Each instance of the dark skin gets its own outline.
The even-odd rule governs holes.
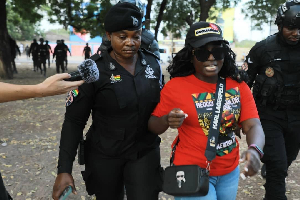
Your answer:
[[[159,135],[165,132],[169,128],[179,128],[182,124],[187,116],[180,108],[174,108],[167,114],[161,117],[151,116],[148,122],[148,127],[150,131],[154,133]],[[218,78],[218,74],[221,69],[223,65],[224,60],[216,60],[211,53],[207,61],[203,62],[198,61],[194,55],[191,59],[194,65],[195,69],[195,77],[203,81],[210,83],[217,83]],[[246,140],[248,145],[255,144],[263,149],[265,143],[265,139],[262,127],[260,122],[258,118],[253,118],[241,122],[241,126],[243,131],[246,135]],[[246,151],[242,153],[240,162],[245,163],[244,168],[240,171],[245,177],[252,176],[256,174],[260,168],[260,156],[258,152],[252,148],[251,148]],[[204,47],[211,51],[212,48],[221,46],[220,45],[209,43]]]
[[[116,32],[111,32],[113,33],[106,32],[108,38],[111,42],[111,45],[113,49],[110,53],[110,56],[114,59],[130,73],[134,75],[135,71],[135,67],[138,56],[137,52],[140,47],[141,43],[141,37],[142,29],[138,29],[140,30],[132,31],[124,30]],[[53,188],[52,198],[55,200],[58,200],[63,191],[66,187],[71,186],[74,194],[77,194],[75,186],[74,180],[71,174],[67,173],[61,173],[57,175]]]
[[[140,47],[141,43],[141,39],[142,29],[138,29],[140,30],[132,31],[124,30],[112,33],[106,32],[107,38],[111,41],[111,45],[113,49],[110,53],[110,56],[113,58],[122,66],[129,72],[133,75],[134,75],[135,71],[135,65],[138,58],[138,56],[137,52]]]
[[[297,44],[299,42],[300,34],[300,28],[285,27],[285,25],[282,29],[282,34],[284,38],[287,42],[288,43],[293,44]],[[281,28],[281,26],[278,26],[279,31]]]

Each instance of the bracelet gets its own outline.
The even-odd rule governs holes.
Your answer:
[[[263,157],[264,153],[256,144],[252,144],[248,146],[248,149],[252,148],[255,149],[259,154],[261,159]]]

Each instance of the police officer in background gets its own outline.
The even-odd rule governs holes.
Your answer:
[[[65,72],[65,68],[64,64],[66,55],[65,47],[62,45],[60,40],[57,40],[56,42],[57,44],[55,48],[54,47],[53,60],[56,56],[56,73],[60,73],[60,68],[63,74]]]
[[[13,71],[13,73],[18,73],[17,70],[15,62],[15,60],[18,52],[19,56],[21,56],[21,53],[19,48],[15,40],[9,35],[10,46],[11,52],[11,60]]]
[[[61,134],[58,168],[58,172],[53,189],[52,197],[57,200],[65,188],[70,185],[75,193],[75,187],[72,175],[72,168],[77,148],[90,113],[92,113],[92,123],[87,134],[84,153],[85,163],[85,171],[83,176],[88,194],[95,194],[97,199],[110,200],[124,200],[124,184],[128,200],[157,200],[161,190],[160,141],[158,136],[148,131],[148,118],[159,101],[161,85],[161,72],[158,60],[152,53],[139,48],[141,43],[142,23],[142,17],[140,11],[135,5],[128,3],[117,3],[108,11],[104,21],[104,25],[108,39],[112,42],[110,48],[99,55],[95,54],[91,59],[95,60],[100,73],[100,78],[97,82],[83,85],[78,90],[69,93],[66,103],[66,112]]]
[[[30,58],[30,54],[32,55],[33,65],[33,71],[37,71],[38,69],[38,44],[36,39],[33,39],[33,41],[30,46],[29,51],[28,57],[29,56]]]
[[[155,39],[154,34],[150,31],[144,28],[142,28],[142,39],[140,48],[143,48],[153,53],[160,59],[160,55],[158,43]],[[135,5],[139,8],[143,18],[144,14],[144,9],[145,5],[139,0],[121,0],[118,2],[126,2],[131,3]],[[110,46],[110,42],[108,41],[106,36],[104,35],[102,38],[102,42],[100,46],[97,51],[97,55],[101,50],[101,52],[107,50]]]
[[[47,52],[49,52],[48,46],[45,43],[44,45],[44,40],[45,39],[41,38],[39,39],[40,43],[38,46],[38,67],[41,71],[41,74],[45,75],[44,76],[45,78],[46,74],[46,66]],[[43,64],[43,68],[42,70],[42,66]]]
[[[248,86],[253,88],[253,93],[265,135],[265,141],[264,154],[262,161],[266,170],[265,199],[270,200],[282,199],[287,199],[285,193],[285,179],[287,175],[288,168],[298,155],[300,143],[300,135],[299,131],[300,127],[300,45],[299,41],[300,35],[300,1],[292,0],[281,5],[278,10],[275,23],[278,27],[278,32],[255,44],[250,51],[246,59],[245,65],[248,70],[249,79]],[[262,175],[264,175],[264,169],[262,169]]]
[[[61,41],[61,45],[63,46],[65,53],[65,70],[68,71],[67,66],[68,65],[67,52],[69,52],[71,57],[71,54],[70,50],[66,44],[65,45],[63,38]]]
[[[48,46],[47,56],[48,64],[48,68],[50,68],[50,52],[53,53],[51,47],[48,43],[48,40],[45,41],[47,48]]]
[[[83,50],[83,54],[85,55],[85,60],[90,58],[91,54],[91,49],[88,45],[88,43],[86,43],[86,45]]]

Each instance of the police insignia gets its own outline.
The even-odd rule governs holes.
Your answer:
[[[111,70],[115,70],[116,68],[114,64],[112,63],[110,63],[109,69]]]
[[[66,98],[66,102],[65,105],[67,106],[71,105],[71,104],[73,101],[73,96],[72,91],[70,91],[67,96]]]
[[[271,77],[275,76],[274,75],[274,69],[271,67],[267,67],[269,68],[266,68],[265,72],[266,76]]]
[[[110,80],[111,80],[111,83],[121,82],[122,80],[120,75],[116,75],[115,77],[112,73]]]
[[[144,59],[142,59],[141,63],[143,64],[141,65],[146,65],[146,60]]]

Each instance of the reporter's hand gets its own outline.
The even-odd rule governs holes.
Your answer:
[[[182,110],[178,108],[173,108],[175,109],[171,110],[167,116],[167,122],[170,128],[179,128],[182,124],[184,120],[187,116],[187,114],[185,114]]]
[[[73,187],[72,188],[72,193],[76,195],[77,193],[74,182],[74,180],[71,174],[67,173],[61,173],[57,175],[53,188],[52,197],[54,200],[58,200],[61,195],[65,189],[66,188],[69,186]]]
[[[242,175],[241,175],[243,179],[246,177],[254,176],[259,170],[260,168],[260,156],[258,152],[254,149],[252,148],[248,149],[248,150],[243,152],[240,159],[240,163],[245,163],[244,167],[241,170],[241,174],[244,174]]]
[[[65,81],[62,79],[66,79],[71,77],[68,73],[64,73],[62,74],[57,74],[49,77],[43,82],[37,85],[38,89],[37,88],[38,96],[40,97],[56,95],[66,93],[71,90],[78,88],[78,86],[79,86],[85,82],[83,80],[79,81]]]

